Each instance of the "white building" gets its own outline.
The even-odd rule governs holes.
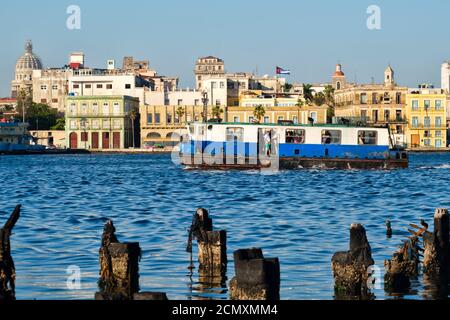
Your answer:
[[[441,69],[441,88],[445,90],[447,90],[448,93],[450,93],[450,62],[446,62],[442,64]]]

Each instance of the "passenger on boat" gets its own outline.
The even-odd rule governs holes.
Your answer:
[[[331,144],[331,135],[329,131],[327,130],[322,137],[322,143],[325,144]]]
[[[270,131],[266,131],[264,135],[264,140],[265,144],[266,152],[267,157],[270,157],[271,153],[271,133]]]

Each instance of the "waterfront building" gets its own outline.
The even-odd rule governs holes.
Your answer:
[[[66,143],[69,148],[74,149],[100,150],[119,149],[125,149],[139,146],[139,118],[138,114],[139,106],[139,99],[128,96],[68,96],[66,99]],[[132,121],[133,110],[137,114],[136,119]]]
[[[413,148],[434,148],[439,149],[447,147],[446,117],[447,115],[447,95],[445,89],[422,88],[410,90],[406,97],[406,112],[408,125],[406,134],[408,147]]]
[[[219,58],[211,56],[206,56],[208,57],[203,57],[198,59],[196,63],[194,72],[196,81],[196,89],[200,90],[205,88],[203,81],[206,75],[207,77],[216,76],[223,77],[225,74],[225,68],[224,61]]]
[[[394,143],[398,145],[406,144],[405,131],[407,123],[405,114],[406,96],[408,92],[408,88],[399,86],[395,83],[394,70],[389,66],[384,73],[384,83],[380,84],[358,84],[348,83],[342,70],[339,64],[332,78],[333,87],[335,88],[335,116],[338,118],[357,119],[370,125],[377,126],[389,126],[391,133],[394,137]]]
[[[57,68],[53,69],[33,70],[33,101],[36,103],[42,103],[56,109],[60,112],[64,112],[65,108],[65,98],[68,93],[69,81],[74,71],[70,68]]]
[[[33,85],[33,70],[41,70],[43,67],[42,63],[40,59],[37,55],[33,53],[33,47],[31,41],[27,41],[25,45],[25,51],[23,55],[18,59],[15,68],[15,74],[14,79],[11,83],[11,98],[17,98],[20,91],[25,89],[25,92],[31,92]]]

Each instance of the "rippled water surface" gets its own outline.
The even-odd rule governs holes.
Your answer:
[[[23,210],[12,239],[12,249],[17,271],[17,283],[16,294],[18,299],[92,299],[95,292],[98,275],[98,253],[103,225],[106,218],[114,219],[120,241],[139,241],[143,252],[140,268],[142,290],[167,292],[169,299],[227,298],[227,289],[204,290],[196,272],[189,278],[189,256],[185,251],[188,228],[196,208],[204,207],[210,210],[216,228],[228,230],[228,251],[230,262],[227,275],[230,280],[234,273],[232,251],[240,248],[262,247],[266,256],[280,257],[282,281],[281,299],[333,299],[334,293],[330,259],[334,252],[348,249],[349,227],[352,222],[362,223],[366,227],[375,262],[383,274],[383,261],[391,255],[406,236],[408,224],[425,217],[431,223],[435,207],[450,207],[450,154],[412,154],[410,169],[393,171],[341,171],[327,170],[287,171],[272,175],[262,175],[256,172],[200,172],[183,170],[172,163],[169,155],[104,155],[0,157],[0,169],[3,176],[0,186],[0,220],[2,225],[16,203],[22,203]],[[405,298],[419,299],[432,297],[431,287],[420,278],[412,284],[411,292]],[[66,283],[68,266],[78,266],[81,270],[82,290],[68,290]],[[384,221],[391,218],[394,231],[393,239],[386,239]],[[382,287],[373,291],[378,299],[391,298]]]

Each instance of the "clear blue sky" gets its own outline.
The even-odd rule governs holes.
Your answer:
[[[66,64],[70,51],[81,51],[85,53],[88,67],[105,67],[107,59],[112,58],[121,66],[123,56],[130,55],[136,58],[149,58],[152,67],[160,74],[179,77],[181,86],[193,87],[194,81],[193,71],[195,60],[199,56],[214,55],[224,59],[227,71],[254,71],[257,65],[260,74],[273,74],[276,64],[293,71],[289,81],[310,82],[328,81],[338,61],[342,63],[344,72],[351,81],[370,82],[373,76],[377,82],[382,81],[384,68],[390,63],[396,72],[396,79],[399,84],[413,86],[425,82],[440,86],[440,66],[443,61],[450,59],[450,1],[444,0],[369,0],[322,0],[318,1],[290,0],[279,1],[267,0],[231,0],[223,1],[205,0],[137,1],[40,0],[36,1],[2,0],[0,12],[0,38],[1,42],[0,77],[0,96],[8,96],[16,60],[22,53],[25,40],[32,39],[35,53],[41,57],[45,67],[57,67]],[[80,31],[71,31],[66,28],[66,8],[72,4],[80,5],[82,12],[82,25]],[[366,28],[367,7],[373,4],[381,6],[382,30],[372,32]]]

